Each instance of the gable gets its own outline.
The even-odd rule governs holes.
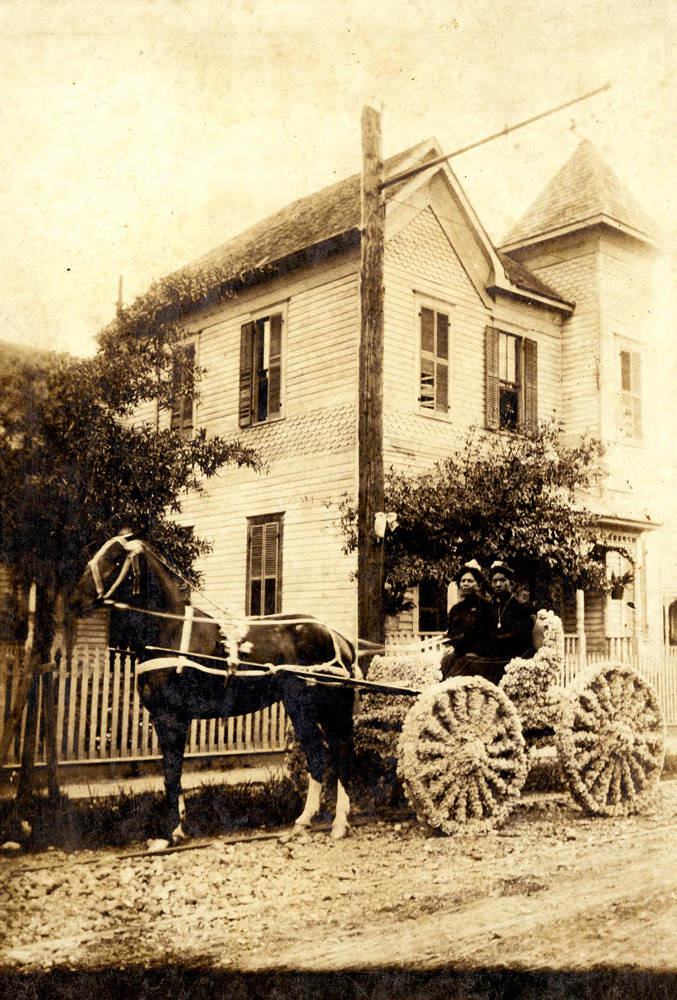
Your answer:
[[[416,282],[418,291],[436,292],[463,300],[469,297],[483,299],[482,286],[469,272],[466,264],[457,253],[449,239],[448,233],[430,204],[421,209],[411,209],[412,217],[394,236],[386,240],[386,266],[392,266],[407,273]],[[473,271],[478,272],[480,268],[477,261],[473,261]],[[485,262],[484,271],[488,276],[488,269]]]

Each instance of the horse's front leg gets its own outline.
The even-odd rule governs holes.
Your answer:
[[[183,760],[189,723],[188,719],[172,713],[160,713],[153,718],[162,754],[163,761],[167,831],[170,842],[176,844],[186,839],[182,824],[185,817],[185,807],[181,785]]]

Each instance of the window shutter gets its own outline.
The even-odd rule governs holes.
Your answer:
[[[537,371],[537,342],[526,338],[523,343],[524,371],[524,426],[526,430],[536,430],[538,425]]]
[[[446,314],[438,313],[437,320],[436,380],[436,409],[446,413],[448,409],[448,372],[449,350],[449,319]]]
[[[271,316],[270,321],[270,352],[268,378],[268,417],[279,415],[281,407],[281,360],[282,338],[282,315],[278,313]]]
[[[264,517],[256,518],[254,523],[248,523],[248,544],[246,590],[246,613],[254,616],[278,613],[281,609],[282,555],[282,515],[269,515],[269,520]]]
[[[173,378],[173,394],[170,418],[170,429],[179,431],[188,436],[192,435],[193,425],[194,395],[186,393],[184,389],[185,379],[184,368],[193,367],[195,363],[195,344],[188,344],[181,348],[179,353],[175,356]]]
[[[252,356],[253,346],[253,323],[249,322],[242,325],[241,330],[240,354],[239,391],[239,425],[243,427],[251,424],[252,416],[253,360]]]
[[[498,363],[498,331],[493,327],[487,326],[485,332],[485,402],[486,426],[490,429],[498,429],[500,425],[499,390]]]
[[[631,381],[632,403],[632,429],[633,437],[639,438],[642,434],[641,389],[641,355],[637,352],[632,352],[631,359]]]
[[[247,565],[246,593],[247,597],[247,614],[257,615],[261,613],[262,593],[263,547],[263,540],[264,524],[254,524],[249,526],[249,547]]]

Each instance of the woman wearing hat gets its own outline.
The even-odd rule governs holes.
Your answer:
[[[446,639],[453,648],[443,655],[441,662],[441,668],[443,681],[453,676],[472,674],[476,672],[472,665],[477,658],[486,656],[488,639],[491,622],[491,604],[483,595],[485,583],[481,568],[476,560],[472,560],[462,566],[456,581],[460,591],[460,600],[450,608],[448,615]]]
[[[514,574],[511,568],[501,560],[493,562],[490,568],[490,579],[492,594],[490,623],[487,654],[490,661],[489,671],[483,674],[494,683],[498,683],[504,674],[507,663],[514,657],[530,657],[534,655],[532,635],[535,612],[531,606],[521,602],[513,593]]]

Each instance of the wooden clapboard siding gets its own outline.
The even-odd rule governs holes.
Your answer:
[[[575,302],[575,309],[562,328],[561,343],[561,414],[567,434],[572,439],[585,432],[599,437],[601,430],[601,414],[599,388],[601,358],[599,284],[598,240],[595,235],[583,236],[576,234],[520,251],[512,254],[520,261],[526,264],[534,273],[560,292],[567,300]]]
[[[604,616],[606,597],[600,593],[585,592],[585,620],[584,618],[587,651],[591,653],[600,653],[606,651],[606,637]]]
[[[75,641],[82,646],[106,646],[108,639],[109,613],[107,609],[102,608],[95,611],[88,617],[79,619],[76,624],[76,634]]]
[[[260,314],[270,307],[284,312],[282,375],[282,419],[320,407],[354,401],[357,382],[356,359],[359,329],[357,263],[353,253],[337,259],[251,289],[232,301],[193,319],[191,329],[199,332],[199,362],[205,370],[199,390],[198,423],[215,433],[237,433],[245,439],[257,427],[241,430],[238,425],[240,327],[253,314]]]
[[[342,553],[343,538],[338,523],[338,504],[344,493],[355,496],[357,359],[359,328],[357,257],[351,253],[251,289],[233,301],[194,319],[191,329],[199,334],[199,359],[205,371],[201,383],[197,423],[212,432],[234,435],[257,449],[268,468],[264,475],[244,469],[226,469],[208,484],[205,495],[186,497],[181,519],[213,544],[213,552],[203,560],[204,592],[218,604],[242,616],[245,608],[247,517],[283,512],[282,610],[314,614],[353,636],[356,629],[353,560]],[[283,311],[282,418],[242,428],[237,426],[240,328],[253,315],[263,315],[268,308]]]
[[[283,552],[282,612],[299,611],[316,615],[351,635],[355,633],[355,587],[352,575],[355,560],[342,554],[343,539],[339,526],[338,504],[344,492],[355,496],[355,452],[350,448],[321,455],[312,451],[301,457],[293,455],[272,464],[268,475],[256,475],[246,470],[232,471],[221,477],[218,485],[210,485],[205,496],[186,500],[183,517],[199,527],[200,534],[213,542],[213,550],[202,562],[205,593],[219,605],[239,615],[244,615],[245,600],[247,517],[271,513],[284,513]]]
[[[552,311],[531,309],[518,300],[503,300],[490,311],[432,208],[422,208],[387,241],[385,272],[385,323],[384,464],[419,471],[454,448],[470,425],[484,425],[485,328],[488,323],[538,342],[538,417],[558,417],[561,411],[561,329]],[[422,303],[429,304],[450,316],[449,389],[449,410],[447,415],[421,410],[418,404],[419,380],[419,310]]]
[[[419,413],[419,309],[423,299],[448,314],[450,322],[449,348],[449,419],[462,419],[469,409],[478,413],[483,405],[483,332],[487,314],[483,303],[431,208],[421,211],[386,244],[385,265],[385,322],[384,403],[387,409]],[[440,420],[438,414],[422,414],[421,420]]]

